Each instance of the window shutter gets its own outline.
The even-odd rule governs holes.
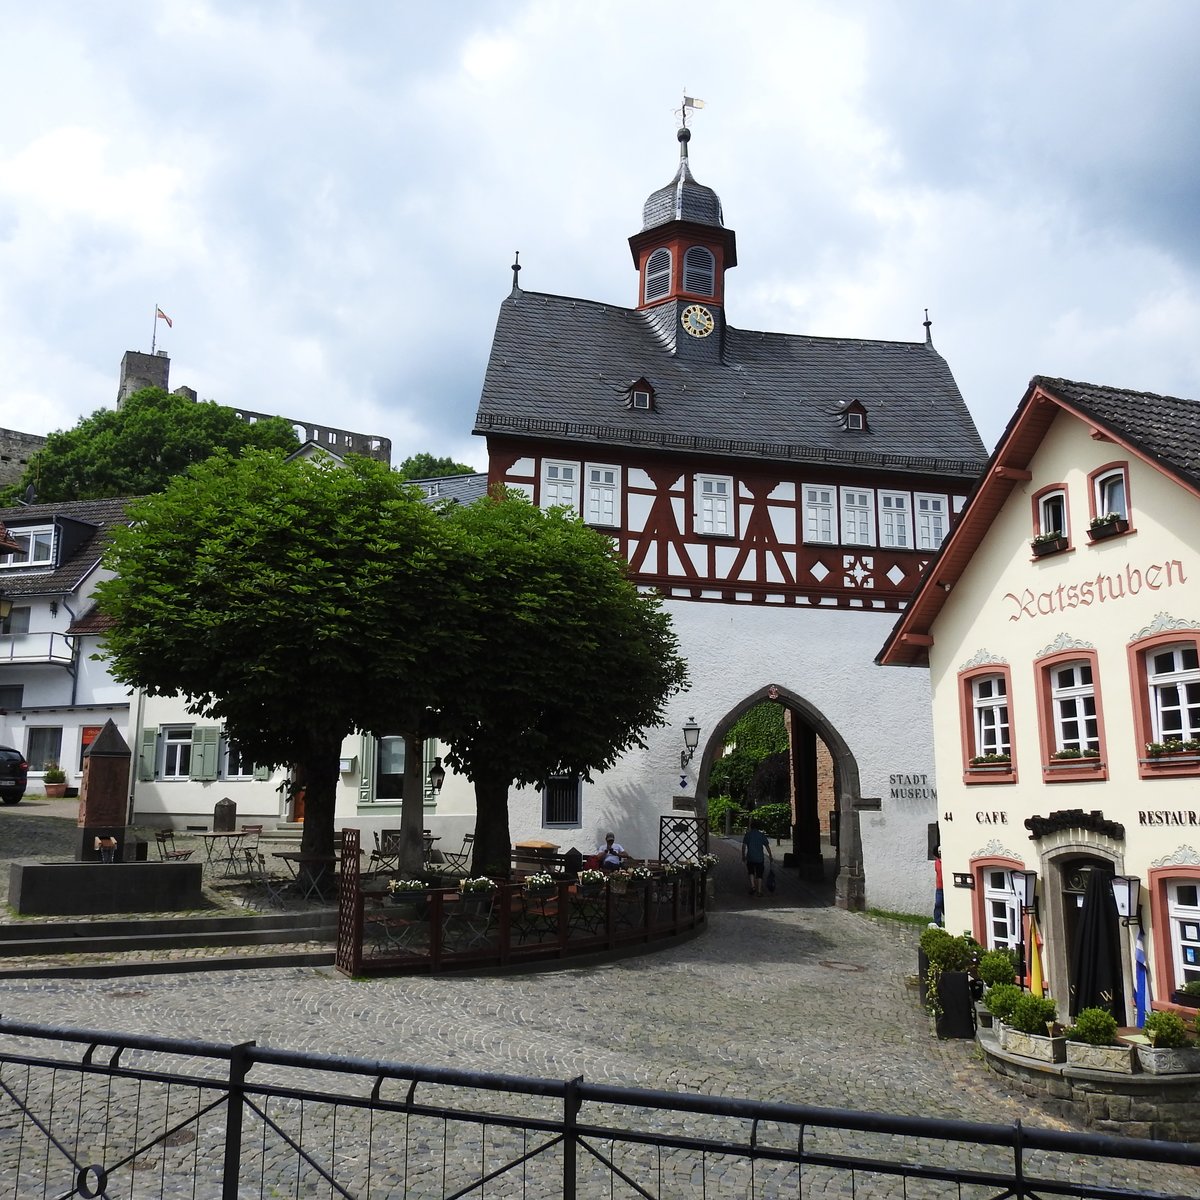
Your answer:
[[[152,781],[155,777],[155,770],[157,755],[157,746],[158,732],[157,728],[144,728],[141,733],[141,744],[138,763],[138,779],[144,781]]]
[[[270,768],[264,765],[259,764],[255,764],[253,768],[253,778],[257,781],[265,781],[269,779],[270,775]]]
[[[714,294],[715,260],[708,248],[692,246],[686,251],[684,259],[684,290],[697,295],[711,296]]]
[[[359,803],[368,803],[374,799],[376,742],[375,736],[364,733],[361,737],[359,760],[360,765],[359,796]]]
[[[194,727],[192,733],[192,756],[190,778],[194,780],[216,780],[218,776],[218,754],[220,731],[219,727]]]

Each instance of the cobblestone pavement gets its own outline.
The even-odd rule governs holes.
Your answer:
[[[10,1019],[101,1030],[183,1036],[233,1043],[251,1039],[273,1047],[558,1079],[584,1075],[589,1081],[910,1115],[1083,1129],[1022,1096],[986,1071],[971,1041],[936,1041],[910,981],[916,966],[917,927],[839,910],[783,872],[777,895],[760,900],[746,896],[736,843],[719,843],[717,902],[707,933],[675,947],[608,964],[499,976],[348,980],[330,969],[305,968],[134,977],[110,980],[6,980],[0,983],[0,1012]],[[23,839],[13,829],[41,823],[32,811],[15,821],[0,809],[0,858]]]

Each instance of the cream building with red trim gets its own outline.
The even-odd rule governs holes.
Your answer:
[[[988,946],[1025,945],[1029,925],[1011,871],[1034,870],[1046,981],[1063,1017],[1084,1003],[1080,952],[1087,877],[1093,869],[1138,879],[1137,912],[1144,930],[1154,1007],[1170,1006],[1171,994],[1189,980],[1200,980],[1200,751],[1200,686],[1200,402],[1034,377],[971,498],[876,660],[882,664],[930,668],[947,928],[969,931]],[[1120,966],[1118,1017],[1133,1021],[1137,922],[1118,919],[1106,893],[1101,903]]]

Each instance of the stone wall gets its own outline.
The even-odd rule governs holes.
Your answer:
[[[24,473],[31,457],[45,445],[46,437],[0,428],[0,486],[8,486],[17,483]]]

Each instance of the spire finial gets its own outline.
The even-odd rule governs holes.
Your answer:
[[[518,278],[521,267],[519,263],[519,251],[514,251],[514,262],[511,268],[513,275],[513,281],[512,285],[513,291],[519,291],[519,287]]]
[[[925,343],[931,349],[933,345],[931,335],[931,331],[932,323],[929,317],[928,309],[926,307],[925,312],[925,319],[923,323],[926,332]]]

